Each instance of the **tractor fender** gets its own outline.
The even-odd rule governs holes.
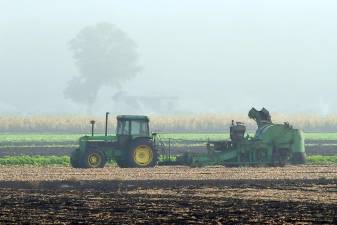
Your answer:
[[[102,151],[101,152],[105,157],[107,157],[106,152],[99,149],[101,149],[101,147],[99,143],[94,143],[96,144],[88,146],[83,150],[82,154],[86,154],[85,153],[90,151],[93,150],[97,150]]]
[[[154,142],[152,138],[153,137],[138,137],[134,139],[129,143],[128,148],[129,150],[133,145],[134,143],[144,141],[148,141],[150,142],[152,146],[151,147],[156,151],[158,151],[157,147]]]

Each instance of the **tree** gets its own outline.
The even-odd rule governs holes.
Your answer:
[[[138,55],[136,51],[136,44],[121,30],[114,25],[109,23],[100,23],[94,26],[90,26],[86,27],[79,32],[76,37],[69,42],[69,49],[73,52],[73,56],[79,71],[80,75],[73,78],[68,84],[64,92],[65,97],[70,99],[74,102],[86,105],[90,111],[97,98],[98,91],[104,86],[108,86],[114,88],[120,87],[127,81],[135,76],[142,69],[138,65]]]

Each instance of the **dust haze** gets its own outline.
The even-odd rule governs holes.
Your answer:
[[[2,83],[0,91],[0,115],[63,114],[91,114],[100,115],[107,110],[113,113],[166,114],[230,113],[235,112],[245,113],[253,106],[260,108],[265,107],[272,112],[295,113],[312,113],[325,115],[337,113],[337,67],[336,63],[337,49],[337,3],[333,1],[289,1],[193,1],[156,1],[152,0],[138,1],[55,1],[13,1],[0,1],[0,74]]]

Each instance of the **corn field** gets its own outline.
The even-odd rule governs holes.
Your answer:
[[[91,120],[96,120],[96,133],[102,133],[104,129],[104,117],[77,116],[71,115],[73,116],[0,116],[0,128],[1,132],[6,133],[44,132],[63,133],[89,133],[91,126],[89,122]],[[232,120],[243,122],[247,125],[248,132],[255,130],[256,126],[255,122],[247,117],[245,114],[203,114],[201,115],[185,115],[163,116],[150,116],[151,122],[151,130],[154,132],[227,132]],[[302,129],[306,132],[337,132],[337,115],[330,115],[326,116],[297,114],[289,115],[273,113],[272,118],[273,122],[281,123],[288,122],[296,128]],[[115,118],[111,116],[109,123],[110,132],[114,131],[116,123]]]

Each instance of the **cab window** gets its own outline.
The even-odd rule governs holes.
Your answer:
[[[120,135],[129,135],[129,133],[130,121],[118,121],[117,128],[117,134]]]
[[[144,121],[131,121],[131,135],[136,136],[148,136],[149,134],[149,132],[148,123]]]

